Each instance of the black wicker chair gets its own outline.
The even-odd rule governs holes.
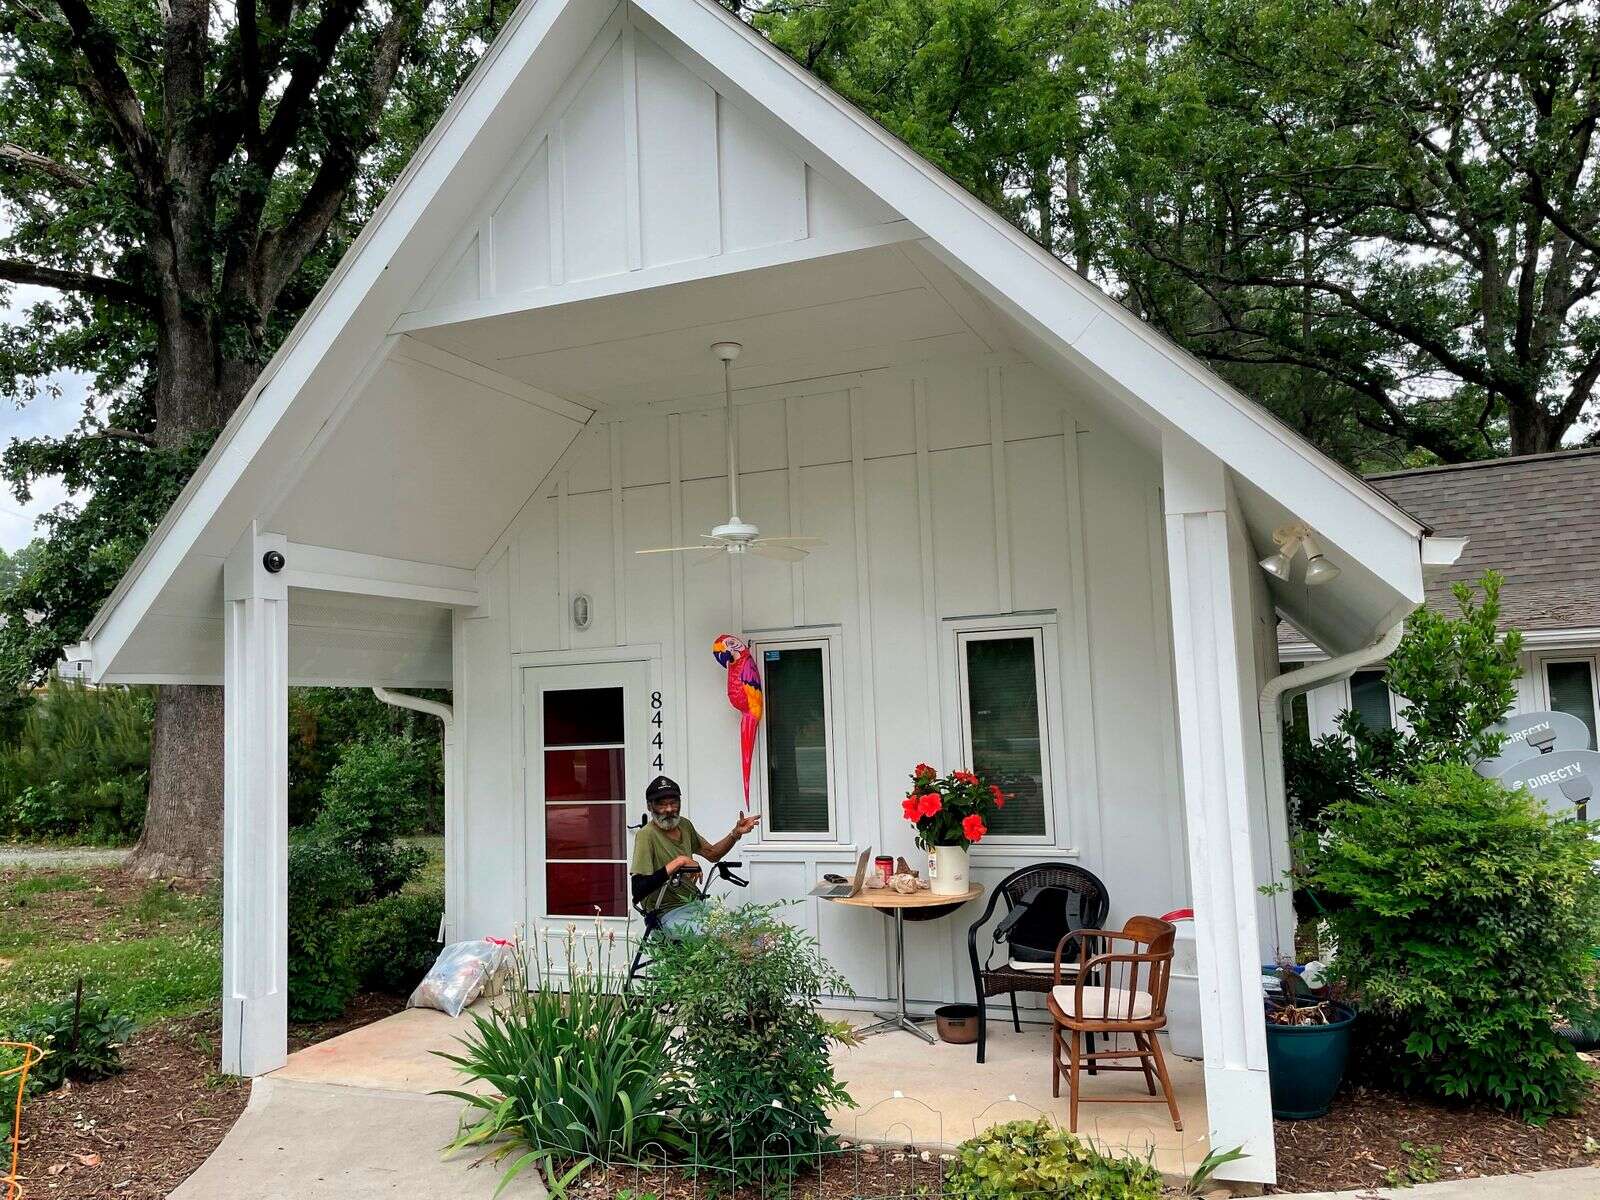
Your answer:
[[[1015,995],[1020,991],[1049,995],[1054,980],[1052,971],[1028,971],[1011,966],[1009,950],[1004,965],[992,966],[995,950],[1008,924],[1028,898],[1043,888],[1059,889],[1073,894],[1077,900],[1077,913],[1061,912],[1061,928],[1052,938],[1056,943],[1075,928],[1102,928],[1109,912],[1109,895],[1103,882],[1089,870],[1064,862],[1047,862],[1030,865],[1010,874],[996,886],[982,916],[970,927],[968,941],[979,1019],[977,1063],[985,1061],[987,1023],[986,998],[1004,993],[1010,996],[1014,1028],[1020,1033],[1020,1016]],[[980,965],[978,938],[980,929],[991,920],[1002,897],[1006,903],[1006,916],[990,935],[987,954]]]

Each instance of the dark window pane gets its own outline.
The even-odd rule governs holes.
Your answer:
[[[626,800],[624,762],[625,751],[620,749],[590,749],[546,750],[545,755],[545,797],[547,801],[584,800]]]
[[[768,806],[765,826],[773,833],[827,833],[829,829],[826,724],[823,651],[818,646],[765,651],[762,657],[767,701],[765,721],[768,776]]]
[[[547,868],[547,914],[554,916],[594,916],[597,908],[602,916],[625,916],[625,866],[621,863],[548,863]]]
[[[613,803],[552,804],[546,808],[546,853],[550,859],[626,859],[625,805]]]
[[[1385,730],[1394,728],[1390,707],[1390,695],[1382,671],[1358,671],[1350,678],[1351,707],[1368,728],[1376,730]]]
[[[968,688],[967,715],[972,747],[972,771],[986,782],[997,785],[1009,795],[1005,805],[990,825],[990,833],[1017,836],[1041,836],[1046,832],[1043,751],[1040,738],[1040,696],[1032,637],[965,640]]]
[[[615,687],[548,691],[544,693],[544,746],[584,745],[620,743],[624,740],[623,689]]]
[[[1589,748],[1594,748],[1596,741],[1596,719],[1593,682],[1589,662],[1551,662],[1547,666],[1551,709],[1573,716],[1584,722],[1589,731]]]

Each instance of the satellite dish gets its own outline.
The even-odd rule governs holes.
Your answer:
[[[1490,778],[1502,777],[1508,768],[1532,758],[1569,750],[1591,750],[1595,746],[1590,731],[1582,720],[1570,714],[1552,711],[1538,711],[1511,716],[1498,723],[1493,729],[1507,735],[1500,751],[1495,757],[1481,761],[1476,768],[1480,774]]]
[[[1497,778],[1508,787],[1525,789],[1541,800],[1553,815],[1575,816],[1580,820],[1588,820],[1596,798],[1600,793],[1600,752],[1579,749],[1558,751],[1548,754],[1538,754],[1511,765]]]

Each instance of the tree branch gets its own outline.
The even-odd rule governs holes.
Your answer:
[[[46,175],[75,189],[83,189],[89,187],[89,180],[73,169],[43,155],[8,141],[0,141],[0,162],[7,162],[19,169],[30,170]]]
[[[15,259],[0,259],[0,280],[86,294],[137,306],[146,306],[150,298],[139,289],[121,281],[82,271],[55,268]]]
[[[129,158],[133,171],[151,202],[159,196],[163,183],[158,150],[149,133],[138,98],[118,59],[116,42],[100,23],[84,0],[55,0],[70,28],[73,42],[89,71],[87,89],[105,113]]]

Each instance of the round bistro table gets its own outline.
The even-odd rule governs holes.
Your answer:
[[[907,911],[916,910],[922,919],[931,919],[945,915],[983,894],[982,884],[975,884],[964,893],[953,895],[935,895],[927,890],[904,895],[889,888],[864,889],[855,896],[832,898],[830,902],[843,905],[877,909],[894,920],[898,1010],[892,1014],[878,1013],[879,1022],[856,1031],[859,1038],[902,1028],[931,1044],[936,1040],[907,1014],[904,951],[904,924]]]

